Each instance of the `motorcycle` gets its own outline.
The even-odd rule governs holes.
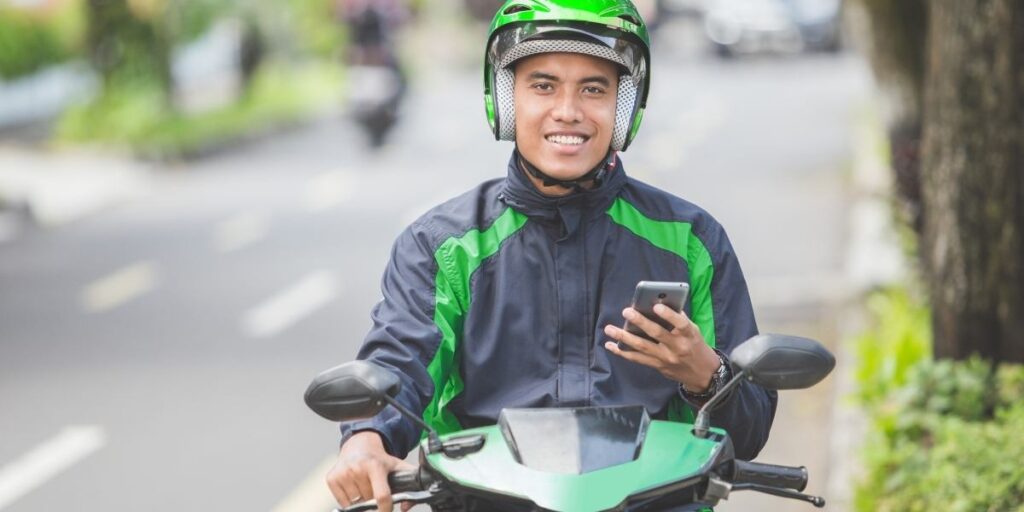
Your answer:
[[[399,68],[393,65],[351,65],[347,72],[349,86],[348,103],[351,116],[363,129],[372,148],[379,148],[385,143],[387,134],[399,119],[399,108],[405,93],[405,81]]]
[[[350,41],[346,60],[347,67],[348,103],[351,116],[364,130],[373,149],[384,145],[386,135],[399,119],[399,109],[407,88],[406,80],[395,49],[395,34],[405,17],[405,13],[400,3],[379,1],[369,2],[342,0],[339,9],[339,17],[345,25]]]
[[[496,425],[440,435],[395,399],[402,383],[394,373],[367,361],[352,361],[321,373],[310,384],[305,395],[306,404],[316,413],[332,422],[371,418],[390,405],[427,432],[419,447],[419,469],[393,473],[388,478],[395,503],[428,504],[434,511],[649,511],[685,507],[690,510],[712,507],[735,491],[748,490],[809,502],[820,509],[825,499],[801,493],[808,479],[807,469],[736,460],[728,432],[710,426],[710,411],[745,379],[770,389],[801,389],[813,386],[834,369],[835,357],[817,341],[793,336],[757,335],[737,347],[731,354],[735,377],[699,411],[693,424],[651,420],[643,406],[613,406],[503,410]],[[376,501],[370,500],[334,512],[376,511]]]

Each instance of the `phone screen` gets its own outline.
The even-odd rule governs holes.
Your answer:
[[[637,284],[631,306],[640,313],[660,325],[668,331],[674,327],[654,312],[654,306],[660,303],[678,312],[682,311],[688,295],[689,287],[688,283],[678,282],[666,282],[642,281]],[[624,325],[623,329],[655,343],[658,342],[649,336],[639,327],[627,321]],[[629,349],[628,345],[619,342],[620,348]]]

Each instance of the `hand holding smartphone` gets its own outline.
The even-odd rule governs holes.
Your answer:
[[[677,312],[682,312],[689,290],[689,283],[676,282],[640,281],[636,286],[631,307],[647,318],[657,323],[667,330],[672,330],[673,326],[654,312],[654,305],[663,304]],[[654,343],[659,343],[644,332],[641,328],[627,321],[622,328],[628,332],[644,338]],[[633,350],[626,344],[619,341],[618,345],[621,350]]]

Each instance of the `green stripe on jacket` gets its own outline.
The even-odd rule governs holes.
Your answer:
[[[524,215],[508,207],[485,231],[474,229],[461,236],[448,238],[436,251],[434,255],[438,268],[435,284],[435,308],[434,321],[442,336],[439,347],[427,368],[434,384],[433,397],[423,413],[424,421],[443,434],[463,430],[447,406],[465,388],[458,370],[459,362],[458,346],[461,340],[464,318],[470,307],[470,278],[483,262],[497,252],[502,242],[522,228],[528,219]]]
[[[683,259],[687,266],[690,278],[691,319],[698,327],[707,344],[712,347],[716,347],[715,321],[711,291],[714,269],[710,254],[703,242],[692,232],[692,224],[687,222],[654,220],[644,215],[634,206],[620,197],[611,206],[607,212],[613,221],[656,247],[674,254]],[[669,405],[668,415],[670,420],[692,423],[694,416],[692,408],[676,395]]]

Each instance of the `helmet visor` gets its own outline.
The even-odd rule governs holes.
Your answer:
[[[514,25],[494,35],[488,50],[488,60],[495,69],[509,66],[513,61],[506,61],[512,49],[527,41],[548,40],[576,40],[587,43],[596,44],[610,49],[619,58],[613,60],[624,67],[635,83],[646,78],[646,58],[641,45],[623,36],[623,32],[611,28],[607,29],[588,24],[557,23],[559,24],[527,22]]]

